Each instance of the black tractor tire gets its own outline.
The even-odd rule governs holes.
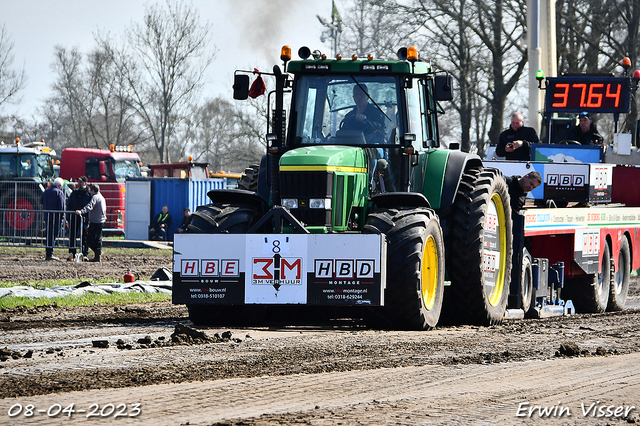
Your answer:
[[[246,233],[255,222],[259,211],[253,206],[241,204],[215,203],[204,206],[201,206],[193,213],[191,222],[187,229],[187,233],[212,234],[217,234],[226,233],[237,234]]]
[[[500,170],[485,168],[475,168],[465,171],[461,179],[451,215],[451,227],[447,241],[447,271],[451,284],[445,290],[445,307],[447,323],[485,325],[500,324],[503,320],[507,304],[511,275],[513,242],[510,200],[506,183]]]
[[[210,234],[219,234],[224,233],[239,234],[246,233],[257,220],[259,212],[255,207],[243,204],[218,203],[198,207],[192,215],[192,220],[186,231],[187,233]],[[187,304],[190,319],[194,325],[203,326],[233,326],[258,325],[265,311],[265,307],[260,305],[222,305],[200,304]]]
[[[429,330],[437,325],[442,307],[444,287],[444,243],[438,217],[430,208],[380,208],[369,214],[363,233],[385,234],[387,241],[387,262],[385,300],[381,315],[377,316],[376,308],[370,311],[366,322],[375,327],[387,325],[395,329],[412,330]]]
[[[608,311],[620,311],[624,309],[628,295],[630,275],[631,273],[631,262],[630,247],[627,238],[623,237],[618,258],[618,267],[615,272],[613,281],[611,283],[608,303],[607,308]]]
[[[252,165],[247,168],[244,171],[241,178],[238,182],[238,189],[249,190],[247,191],[257,192],[258,188],[259,165]]]
[[[611,279],[610,252],[609,246],[605,243],[602,255],[602,273],[582,275],[565,281],[565,289],[562,294],[564,298],[572,300],[577,313],[601,313],[606,311],[610,295]]]
[[[525,248],[523,255],[521,278],[521,290],[520,288],[522,304],[521,307],[526,314],[535,304],[535,289],[533,285],[533,277],[531,257]]]

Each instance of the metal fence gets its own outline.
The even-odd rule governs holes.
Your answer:
[[[20,215],[14,216],[14,221],[19,230],[26,230],[31,228],[36,215],[31,213],[36,211],[42,209],[41,196],[46,188],[44,183],[32,180],[25,180],[23,181],[0,181],[0,209],[14,210],[25,210]],[[99,182],[100,190],[105,199],[107,219],[104,228],[106,233],[117,234],[124,234],[125,204],[125,185],[117,182]]]
[[[24,209],[13,209],[1,208],[0,213],[1,217],[0,236],[0,246],[14,246],[47,247],[47,234],[52,231],[52,243],[54,248],[76,249],[81,253],[82,234],[84,229],[82,225],[84,218],[72,212],[66,212],[46,210]],[[75,231],[76,238],[70,238],[70,232]]]

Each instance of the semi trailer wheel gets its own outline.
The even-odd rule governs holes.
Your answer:
[[[609,297],[607,308],[608,311],[619,311],[623,310],[625,306],[629,288],[629,284],[631,269],[631,260],[629,243],[626,237],[623,237],[618,258],[618,267],[615,272],[613,282],[611,282]]]
[[[439,320],[443,301],[444,281],[444,245],[441,228],[437,217],[431,209],[423,208],[404,208],[392,209],[380,208],[369,215],[364,233],[385,234],[388,242],[387,257],[387,284],[385,294],[385,304],[382,315],[391,327],[399,329],[424,330],[434,328]],[[374,325],[379,325],[377,320]]]
[[[209,234],[231,233],[236,234],[246,233],[257,220],[258,212],[253,206],[241,204],[218,203],[199,207],[192,215],[192,220],[186,232],[190,233]],[[266,308],[260,305],[228,305],[206,304],[188,304],[189,319],[196,325],[252,325],[259,324]]]
[[[608,244],[605,243],[602,258],[602,273],[591,274],[575,277],[569,280],[565,285],[566,291],[562,293],[567,295],[566,299],[571,299],[578,313],[600,313],[605,312],[609,300],[611,284],[610,250]]]
[[[523,251],[523,256],[521,276],[521,290],[522,308],[526,314],[535,304],[535,289],[533,285],[533,277],[531,257],[525,248]]]
[[[447,272],[452,284],[445,291],[445,306],[448,322],[484,325],[498,324],[502,322],[508,300],[512,262],[512,225],[508,189],[500,171],[486,168],[468,170],[464,173],[455,199],[447,245]]]

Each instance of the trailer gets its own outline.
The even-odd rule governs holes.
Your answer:
[[[540,88],[546,90],[544,120],[541,133],[544,143],[531,144],[530,162],[485,160],[485,166],[499,169],[506,175],[523,175],[534,169],[542,175],[542,185],[530,192],[528,206],[521,215],[513,215],[514,252],[508,317],[561,315],[576,312],[588,313],[621,310],[625,308],[631,271],[640,268],[640,169],[637,165],[638,152],[632,141],[633,135],[629,133],[615,133],[612,143],[581,145],[566,138],[566,129],[575,123],[577,113],[613,114],[616,130],[620,114],[628,114],[630,101],[638,86],[640,74],[637,70],[632,78],[609,75],[593,76],[561,76],[540,80]]]

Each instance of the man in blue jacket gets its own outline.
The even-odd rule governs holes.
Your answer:
[[[61,222],[63,217],[62,213],[65,209],[65,197],[62,188],[64,181],[60,178],[56,178],[53,183],[42,193],[41,200],[45,214],[45,220],[47,229],[46,236],[46,255],[45,260],[60,260],[53,255],[53,248],[60,229]]]

